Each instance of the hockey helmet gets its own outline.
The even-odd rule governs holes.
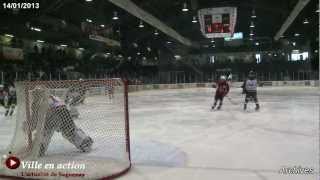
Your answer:
[[[222,75],[221,77],[220,75],[220,80],[226,80],[226,76]]]
[[[249,73],[248,77],[251,78],[249,79],[255,78],[256,74],[255,75],[254,71],[251,70]]]

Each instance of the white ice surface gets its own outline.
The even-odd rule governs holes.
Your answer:
[[[262,87],[258,91],[261,109],[258,113],[254,111],[254,104],[249,104],[248,112],[242,111],[243,96],[240,89],[232,89],[229,96],[232,100],[233,104],[226,98],[221,111],[210,111],[214,89],[209,88],[195,89],[146,91],[130,94],[130,118],[133,168],[127,175],[119,179],[124,180],[236,180],[315,180],[318,175],[281,175],[277,172],[283,167],[299,166],[313,168],[318,172],[319,152],[319,94],[317,88],[303,87]]]
[[[319,88],[303,87],[264,87],[259,89],[258,95],[262,109],[258,112],[253,111],[254,104],[250,104],[247,113],[242,110],[243,95],[239,89],[232,89],[229,96],[232,100],[233,104],[226,97],[221,111],[210,111],[214,89],[208,88],[172,90],[143,91],[130,94],[130,118],[131,146],[133,166],[130,172],[118,179],[125,180],[231,180],[314,180],[318,177],[319,147]],[[283,167],[292,167],[301,166],[315,169],[317,173],[313,175],[282,175],[277,172]],[[0,152],[10,138],[12,124],[8,119],[0,118]]]

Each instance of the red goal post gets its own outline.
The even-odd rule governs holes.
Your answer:
[[[55,163],[71,161],[87,164],[88,169],[83,171],[88,179],[107,179],[121,175],[128,171],[131,167],[130,141],[129,122],[128,91],[128,81],[119,79],[90,79],[88,80],[45,81],[21,82],[16,83],[17,95],[17,111],[13,117],[16,122],[16,128],[10,145],[6,155],[15,156],[22,160],[36,160],[45,163],[50,161]],[[40,87],[44,88],[48,94],[57,96],[64,101],[67,92],[71,87],[79,84],[86,88],[86,100],[84,104],[79,106],[80,115],[80,119],[74,120],[78,127],[91,136],[94,142],[92,152],[87,153],[82,157],[74,146],[69,142],[63,139],[59,133],[55,133],[49,146],[47,153],[44,157],[37,157],[37,150],[43,129],[44,118],[48,108],[43,104],[44,108],[38,107],[43,118],[35,125],[31,122],[32,101],[31,95],[35,88]],[[23,169],[12,171],[5,167],[0,167],[0,177],[19,177],[18,172]],[[60,144],[63,144],[65,151],[57,149]],[[36,132],[33,132],[32,127],[36,127]],[[112,93],[112,99],[108,96]],[[24,172],[29,171],[24,169]],[[100,171],[95,170],[100,168]]]

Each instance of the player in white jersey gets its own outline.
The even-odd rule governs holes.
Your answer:
[[[38,88],[33,91],[31,109],[32,110],[31,115],[31,122],[28,122],[29,126],[27,127],[25,124],[25,128],[28,128],[32,131],[36,130],[37,124],[40,123],[39,120],[44,119],[43,131],[41,133],[41,140],[40,145],[39,156],[44,156],[46,152],[52,137],[55,131],[61,132],[62,136],[72,143],[75,147],[83,152],[90,152],[93,142],[92,138],[87,135],[79,128],[75,124],[72,118],[70,113],[65,104],[62,100],[55,96],[51,95],[48,96],[46,92],[43,88]],[[38,107],[46,104],[46,99],[49,107],[47,107],[45,116],[41,116],[40,112]]]
[[[244,109],[245,111],[247,108],[247,103],[252,100],[255,102],[256,106],[256,108],[254,109],[259,110],[260,108],[260,107],[257,96],[257,85],[258,85],[255,74],[253,71],[250,71],[248,77],[247,81],[246,79],[242,86],[243,90],[243,94],[246,94],[245,98]]]

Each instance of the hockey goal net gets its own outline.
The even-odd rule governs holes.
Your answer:
[[[11,119],[16,122],[15,129],[11,143],[4,154],[2,154],[2,161],[0,167],[0,177],[19,177],[31,179],[107,179],[121,175],[129,170],[131,166],[130,154],[128,100],[128,84],[120,79],[104,79],[102,80],[51,81],[20,82],[16,83],[17,95],[17,108]],[[16,157],[20,159],[21,165],[16,169],[10,169],[4,165],[7,157]]]

